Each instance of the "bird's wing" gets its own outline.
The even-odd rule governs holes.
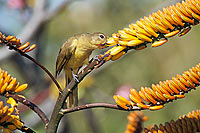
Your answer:
[[[67,64],[70,59],[76,48],[77,39],[73,37],[70,38],[64,43],[59,52],[56,62],[56,75],[54,76],[60,75],[58,74],[62,71],[63,67]]]

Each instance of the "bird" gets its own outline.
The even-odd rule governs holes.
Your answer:
[[[91,54],[93,50],[103,47],[105,45],[108,38],[107,36],[100,32],[96,32],[92,33],[85,33],[73,35],[72,37],[68,38],[66,42],[64,43],[60,49],[59,53],[57,57],[56,64],[56,78],[64,68],[65,76],[66,86],[69,84],[72,79],[73,79],[78,82],[77,75],[76,75],[81,67],[84,65],[90,64],[89,63],[89,57]],[[67,99],[67,108],[78,106],[78,88],[75,88],[69,95]]]

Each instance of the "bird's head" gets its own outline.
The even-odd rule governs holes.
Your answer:
[[[106,45],[107,39],[108,37],[103,34],[104,33],[98,32],[94,32],[96,33],[90,34],[92,35],[91,42],[92,45],[95,45],[95,47],[100,49],[103,48],[108,47],[106,46],[107,44]]]

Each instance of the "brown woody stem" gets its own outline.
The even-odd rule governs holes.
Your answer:
[[[60,93],[61,95],[62,93],[62,89],[57,81],[51,73],[52,72],[48,71],[48,69],[42,65],[33,58],[20,50],[15,47],[11,44],[7,44],[8,47],[9,45],[9,49],[14,49],[16,51],[21,55],[27,58],[37,65],[46,72],[55,84],[57,87]]]
[[[25,105],[31,109],[37,114],[38,114],[38,115],[41,119],[45,125],[46,126],[49,122],[49,120],[44,112],[36,105],[30,101],[28,100],[24,97],[16,94],[6,93],[4,96],[8,98],[9,97],[11,97],[17,101]]]
[[[93,103],[89,104],[81,105],[79,106],[67,109],[63,109],[60,111],[64,114],[65,114],[78,111],[87,109],[96,108],[108,108],[118,110],[126,111],[128,111],[122,108],[115,104],[105,103]],[[142,109],[138,109],[140,108],[136,106],[135,108],[131,108],[131,110],[127,110],[129,111],[141,110]]]

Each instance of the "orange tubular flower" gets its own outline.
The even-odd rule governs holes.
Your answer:
[[[157,84],[156,85],[152,84],[152,88],[146,87],[141,87],[141,89],[138,93],[134,88],[130,89],[130,93],[129,96],[132,101],[127,100],[121,96],[113,96],[117,105],[127,110],[129,110],[133,109],[137,106],[141,109],[159,110],[160,109],[164,107],[164,104],[177,99],[184,98],[184,94],[190,91],[200,85],[200,63],[188,71],[184,71],[182,75],[178,75],[175,77],[171,77],[173,78],[171,80],[161,81]]]
[[[14,36],[6,36],[0,32],[0,45],[1,43],[6,45],[10,47],[8,48],[11,49],[18,50],[18,52],[21,51],[19,52],[27,53],[33,50],[36,46],[36,44],[34,44],[30,46],[30,43],[28,42],[24,44],[21,43],[19,39],[18,39]]]
[[[128,115],[127,120],[128,118],[128,122],[125,133],[141,133],[143,129],[143,122],[149,119],[148,118],[148,117],[143,115],[143,113],[138,111],[134,111],[136,112],[132,112]]]
[[[187,114],[189,115],[185,116],[185,115],[181,117],[180,116],[178,120],[174,121],[173,120],[168,123],[167,121],[165,124],[165,125],[160,124],[159,126],[155,125],[153,125],[155,126],[149,129],[145,128],[144,131],[146,133],[163,133],[170,132],[168,133],[174,132],[185,133],[183,132],[187,133],[190,132],[194,133],[196,132],[200,132],[200,110],[196,110],[198,111],[193,111]]]
[[[17,108],[17,104],[18,105],[14,99],[10,97],[7,101],[8,104],[10,104],[10,107],[6,105],[7,106],[4,106],[2,101],[0,101],[0,130],[1,132],[10,133],[15,130],[17,129],[21,129],[23,127],[23,123],[20,120]]]
[[[102,57],[104,57],[104,62],[110,60],[115,60],[119,58],[123,55],[130,49],[134,49],[139,50],[146,48],[146,44],[151,43],[153,47],[157,47],[162,45],[168,41],[168,38],[172,37],[178,34],[182,36],[189,32],[192,26],[199,24],[200,20],[200,1],[198,0],[186,0],[181,3],[178,2],[176,5],[169,6],[158,11],[153,13],[147,17],[141,18],[140,20],[136,21],[136,24],[131,24],[130,23],[129,28],[125,28],[122,30],[118,30],[118,33],[116,33],[112,34],[112,37],[108,38],[107,42],[108,46],[114,46],[114,47],[108,50]]]
[[[22,91],[26,89],[28,85],[26,84],[24,84],[20,85],[19,82],[17,82],[16,78],[11,77],[8,73],[7,71],[3,71],[0,67],[0,94],[2,95],[6,93],[6,92],[13,93],[17,93]]]

